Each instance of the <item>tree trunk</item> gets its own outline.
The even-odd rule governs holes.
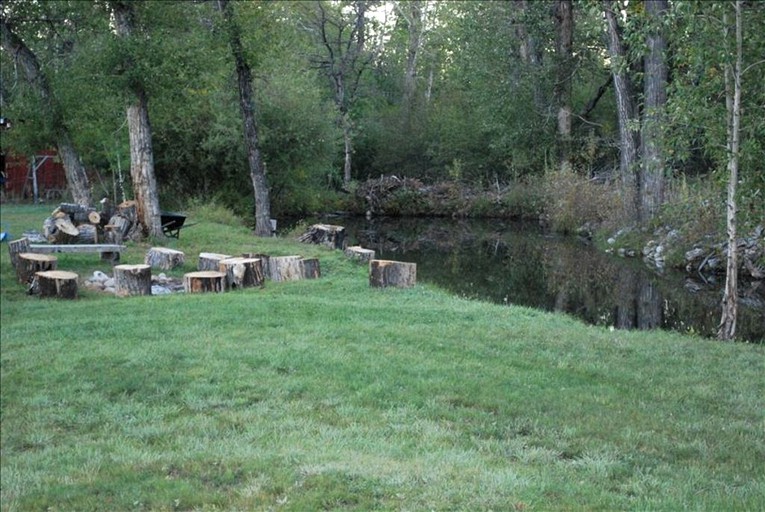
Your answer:
[[[571,170],[572,105],[571,107],[573,64],[573,35],[574,25],[572,0],[558,0],[556,7],[557,35],[557,76],[555,88],[556,103],[558,107],[557,121],[558,133],[558,143],[560,170],[566,172]]]
[[[641,133],[642,140],[641,185],[640,197],[642,206],[641,211],[643,223],[651,220],[657,213],[664,200],[664,169],[665,157],[663,146],[662,126],[664,117],[663,113],[667,100],[666,88],[668,73],[666,50],[666,40],[662,26],[668,7],[668,0],[646,0],[645,6],[651,26],[647,38],[648,53],[645,57],[644,94],[644,114]]]
[[[736,212],[737,208],[736,197],[736,187],[738,179],[740,135],[741,100],[741,83],[743,43],[742,10],[742,0],[735,0],[735,36],[736,44],[734,70],[727,63],[725,69],[726,103],[728,118],[727,126],[728,152],[728,167],[729,175],[728,179],[726,216],[728,243],[725,290],[722,305],[722,314],[717,337],[722,340],[731,340],[735,337],[737,317],[738,271],[738,261]],[[727,41],[727,19],[724,18],[725,34]]]
[[[620,139],[620,173],[627,199],[626,204],[628,217],[639,219],[641,214],[638,205],[638,182],[636,178],[637,150],[637,135],[631,130],[636,118],[636,110],[631,81],[628,74],[628,68],[626,60],[626,51],[623,45],[619,27],[613,7],[613,2],[609,0],[604,0],[603,5],[605,18],[607,22],[608,48],[614,82]]]
[[[353,151],[352,130],[352,125],[349,114],[345,113],[342,117],[342,122],[344,146],[343,186],[346,190],[349,188],[352,177],[352,155]]]
[[[127,105],[126,113],[129,135],[131,158],[131,175],[137,207],[137,219],[143,230],[142,234],[162,238],[161,213],[153,160],[152,135],[148,112],[148,99],[142,85],[137,83],[132,86],[133,101]],[[133,24],[134,12],[132,4],[124,1],[116,1],[111,4],[114,17],[116,31],[118,36],[127,40],[131,39],[134,28]]]
[[[3,50],[7,52],[11,58],[20,63],[28,82],[42,99],[42,105],[51,124],[55,135],[58,153],[61,158],[70,191],[75,202],[84,205],[89,205],[92,201],[89,183],[86,172],[80,161],[79,155],[73,145],[59,106],[52,93],[47,78],[43,72],[36,56],[7,24],[4,18],[0,16],[0,38]]]
[[[245,142],[247,148],[248,160],[255,201],[255,234],[262,237],[271,236],[272,232],[270,220],[270,198],[265,166],[260,148],[257,121],[255,115],[251,69],[246,60],[241,41],[240,29],[234,18],[233,12],[228,0],[218,0],[218,6],[222,14],[228,33],[230,45],[236,68],[241,112],[243,120]]]

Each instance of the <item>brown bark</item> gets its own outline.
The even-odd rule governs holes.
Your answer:
[[[92,202],[88,178],[84,168],[80,162],[79,154],[74,147],[68,130],[64,122],[61,110],[51,90],[46,76],[43,72],[36,56],[6,22],[5,17],[0,17],[0,38],[3,50],[20,64],[29,83],[42,100],[42,105],[48,119],[52,126],[56,142],[58,153],[61,158],[70,191],[75,202],[86,206]]]
[[[148,99],[143,86],[139,83],[133,83],[131,91],[133,98],[126,108],[126,113],[129,135],[131,158],[131,175],[134,193],[137,204],[137,219],[142,228],[142,234],[160,238],[163,236],[161,224],[161,213],[153,160],[152,134],[148,111]],[[133,3],[122,1],[115,1],[111,3],[114,18],[116,32],[118,36],[127,40],[133,37],[134,25],[134,16]]]
[[[270,197],[265,165],[260,148],[257,119],[255,115],[251,69],[246,60],[241,41],[240,28],[234,19],[234,15],[229,0],[218,0],[218,6],[222,14],[228,32],[229,42],[234,59],[237,76],[240,108],[243,120],[244,136],[247,150],[251,181],[253,186],[255,203],[255,234],[262,237],[271,236],[270,209]]]
[[[644,92],[644,116],[641,133],[642,150],[640,190],[642,222],[648,221],[656,215],[664,200],[664,167],[665,157],[662,140],[663,111],[667,101],[666,87],[668,75],[666,49],[666,39],[661,25],[668,9],[668,0],[646,0],[645,7],[651,25],[647,38],[648,52],[644,59],[645,65]]]

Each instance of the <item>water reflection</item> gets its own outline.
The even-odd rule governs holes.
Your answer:
[[[433,283],[463,296],[500,303],[510,303],[575,315],[591,324],[608,325],[623,329],[642,329],[663,328],[714,336],[720,316],[721,284],[692,279],[680,272],[669,271],[661,275],[653,272],[637,259],[625,259],[603,253],[578,240],[546,233],[533,224],[493,220],[342,218],[323,221],[346,226],[350,243],[376,250],[378,258],[417,262],[418,280]],[[738,337],[751,341],[763,341],[765,337],[765,283],[744,286],[738,324]]]

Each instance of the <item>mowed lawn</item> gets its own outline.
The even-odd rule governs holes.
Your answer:
[[[423,283],[409,289],[370,289],[366,265],[347,260],[340,252],[295,242],[293,237],[259,239],[214,207],[197,207],[178,240],[130,244],[121,261],[140,264],[148,247],[160,244],[186,252],[186,264],[171,275],[195,270],[198,252],[296,254],[320,258],[322,278],[223,293],[120,298],[82,288],[78,301],[44,300],[28,295],[16,280],[5,244],[0,253],[1,373],[1,507],[3,511],[241,510],[409,510],[505,511],[606,510],[765,510],[765,345],[727,343],[664,332],[630,332],[587,326],[572,318],[521,308],[463,300]],[[2,227],[16,237],[28,229],[39,229],[52,206],[1,206]],[[59,255],[58,268],[77,271],[83,281],[93,270],[112,271],[96,255]]]

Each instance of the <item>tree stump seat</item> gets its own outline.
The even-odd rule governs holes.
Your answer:
[[[371,287],[413,287],[416,283],[416,263],[394,261],[388,260],[379,260],[375,259],[370,261],[369,274],[369,282]]]
[[[42,271],[51,271],[56,270],[57,264],[57,258],[51,255],[28,252],[17,254],[17,261],[16,270],[18,282],[24,284],[30,284],[36,273]]]
[[[197,271],[184,274],[183,281],[185,293],[207,293],[205,292],[221,293],[226,291],[226,272],[211,271]]]
[[[116,295],[121,296],[151,295],[151,266],[144,264],[137,264],[135,265],[116,265],[114,268],[114,278]]]
[[[41,298],[77,299],[78,295],[78,274],[73,272],[54,270],[42,271],[36,273],[34,279],[35,283],[34,288],[39,294]]]

